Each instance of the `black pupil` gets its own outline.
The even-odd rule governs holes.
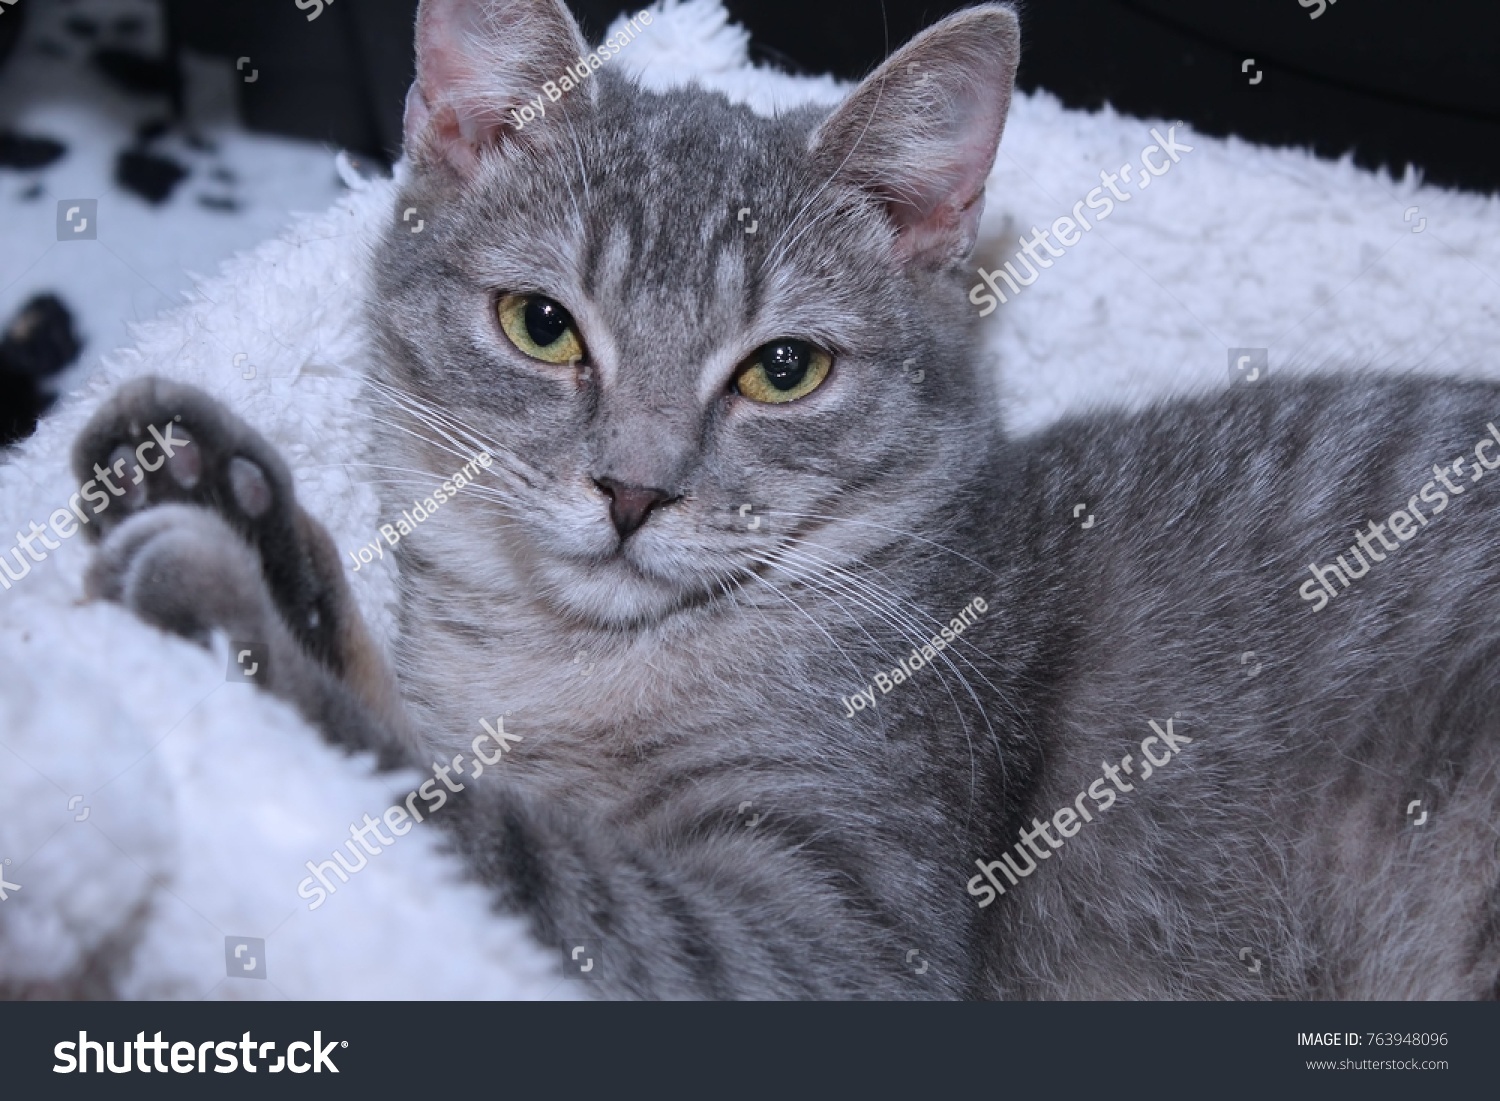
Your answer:
[[[550,299],[534,298],[526,306],[524,318],[527,334],[537,346],[545,348],[560,340],[570,327],[572,321],[566,311],[558,304]]]
[[[784,341],[766,346],[760,358],[760,363],[767,379],[776,390],[785,391],[793,389],[803,381],[810,366],[811,348],[801,341]]]

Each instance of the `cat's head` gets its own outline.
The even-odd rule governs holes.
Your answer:
[[[429,553],[465,557],[494,585],[523,585],[569,617],[614,626],[649,623],[758,576],[784,585],[777,560],[849,562],[932,521],[993,435],[989,388],[973,361],[973,319],[962,277],[1009,103],[1020,38],[1011,10],[990,4],[950,16],[896,53],[832,112],[803,109],[768,119],[700,89],[647,93],[622,75],[616,57],[655,28],[640,22],[591,51],[560,0],[422,0],[417,29],[418,73],[406,110],[407,181],[381,252],[371,318],[383,353],[380,375],[412,412],[393,414],[397,502],[423,496],[485,444],[497,461],[429,538]]]

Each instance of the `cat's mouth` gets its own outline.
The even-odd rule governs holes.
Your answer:
[[[776,563],[781,540],[766,546],[764,506],[756,505],[754,515],[736,514],[733,526],[706,524],[688,514],[653,515],[650,521],[624,532],[595,523],[573,525],[549,524],[506,542],[533,598],[575,623],[612,630],[639,629],[656,626],[677,615],[702,610],[723,601],[736,601],[741,592],[759,590]],[[745,531],[758,534],[759,540],[747,544]]]
[[[720,591],[698,570],[683,571],[672,567],[682,565],[683,551],[665,556],[633,546],[633,539],[623,539],[609,552],[553,558],[535,563],[537,590],[547,602],[570,617],[612,629],[635,628],[653,625],[681,611],[701,606],[715,599]]]

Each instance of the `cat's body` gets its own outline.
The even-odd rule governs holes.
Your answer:
[[[556,73],[578,34],[551,0],[426,0],[419,28],[419,76],[406,120],[413,170],[397,208],[422,210],[427,232],[393,228],[375,262],[373,407],[388,516],[424,498],[482,448],[495,465],[400,539],[399,703],[273,452],[197,399],[156,383],[125,392],[81,441],[79,456],[104,458],[160,411],[183,407],[217,497],[167,471],[148,493],[216,509],[154,508],[110,530],[91,587],[178,631],[276,638],[272,688],[300,703],[337,742],[380,750],[385,761],[448,759],[499,715],[522,740],[495,776],[440,814],[502,905],[529,913],[545,943],[589,943],[608,995],[747,997],[1492,997],[1500,967],[1496,657],[1500,524],[1492,483],[1479,479],[1348,588],[1314,608],[1307,567],[1348,553],[1354,530],[1415,500],[1432,464],[1471,454],[1500,410],[1500,385],[1433,381],[1316,380],[1068,421],[1031,439],[1006,440],[975,346],[963,275],[1015,67],[1015,20],[1002,8],[975,8],[914,41],[834,113],[763,119],[693,91],[650,95],[603,70],[517,134],[499,110]],[[1019,830],[1093,806],[1064,842],[1017,850]],[[1082,793],[1132,753],[1107,808]],[[948,641],[921,670],[909,655],[947,627]],[[1148,771],[1139,757],[1156,730],[1170,752]],[[237,570],[249,537],[266,575]],[[1010,850],[1024,874],[1006,882],[994,861]],[[807,342],[834,351],[821,380]],[[183,599],[201,574],[214,599]],[[1425,800],[1431,821],[1402,812]]]
[[[1191,742],[1153,777],[1120,777],[1135,788],[1128,818],[1102,815],[1015,888],[999,947],[1002,983],[1012,991],[1073,997],[1493,998],[1500,961],[1496,939],[1500,722],[1494,704],[1500,476],[1470,482],[1475,444],[1491,435],[1500,388],[1489,383],[1324,378],[1190,402],[1165,403],[1141,415],[1073,419],[1016,446],[1026,512],[1008,519],[1024,526],[1031,577],[1001,606],[1016,609],[1018,635],[1050,637],[1059,660],[1046,670],[1048,692],[1031,694],[1045,762],[1024,817],[1049,818],[1114,763],[1150,734],[1172,716]],[[1376,562],[1317,612],[1301,592],[1312,563],[1357,562],[1353,534],[1416,499],[1428,523]],[[1458,455],[1471,459],[1441,514],[1417,495]],[[1086,500],[1095,525],[1084,531],[1067,504]],[[992,851],[979,854],[988,863],[1016,841],[1014,830]]]

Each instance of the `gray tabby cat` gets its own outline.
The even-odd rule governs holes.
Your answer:
[[[518,129],[515,111],[576,66],[587,45],[557,0],[423,0],[406,128],[409,171],[396,210],[418,207],[427,231],[413,235],[393,212],[368,310],[389,519],[487,448],[495,463],[395,543],[403,586],[394,674],[363,632],[332,540],[295,502],[287,468],[263,439],[201,393],[153,379],[123,389],[78,442],[81,475],[172,417],[192,442],[108,514],[89,590],[175,632],[269,640],[271,689],[298,704],[336,742],[421,768],[467,750],[481,723],[505,712],[523,742],[437,814],[502,907],[529,915],[543,943],[597,947],[601,993],[642,997],[1493,998],[1500,969],[1500,859],[1495,848],[1500,717],[1500,511],[1480,469],[1500,387],[1486,383],[1322,378],[1071,420],[1027,439],[1005,437],[964,290],[987,178],[1008,108],[1020,37],[1013,12],[990,4],[953,15],[906,45],[832,113],[804,109],[769,120],[700,90],[647,93],[604,63]],[[1422,525],[1385,548],[1349,533],[1411,500]]]

